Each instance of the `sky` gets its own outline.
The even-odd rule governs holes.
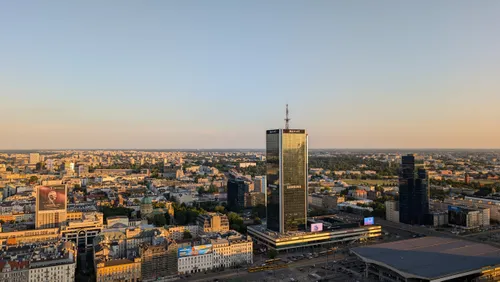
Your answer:
[[[291,0],[217,1],[4,1],[0,6],[0,149],[117,148],[153,149],[206,148],[265,148],[265,130],[284,126],[285,105],[289,103],[291,127],[308,129],[310,148],[500,148],[500,1],[464,1],[454,0],[432,1],[301,1]]]

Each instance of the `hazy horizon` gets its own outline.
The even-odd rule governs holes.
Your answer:
[[[0,94],[0,111],[4,119],[0,126],[0,150],[37,150],[32,148],[143,148],[265,148],[265,129],[283,127],[286,103],[290,106],[291,127],[308,129],[310,148],[369,149],[465,149],[500,149],[500,109],[500,36],[500,1],[441,1],[397,2],[384,0],[364,3],[325,1],[193,1],[171,2],[99,1],[71,2],[58,0],[51,2],[5,2],[0,10]]]

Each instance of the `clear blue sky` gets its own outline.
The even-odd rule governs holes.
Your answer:
[[[265,129],[283,127],[284,105],[290,104],[292,127],[308,129],[312,148],[459,147],[500,147],[500,1],[239,1],[5,1],[0,6],[0,149],[37,148],[264,148]]]

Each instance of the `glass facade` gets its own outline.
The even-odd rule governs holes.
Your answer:
[[[267,227],[272,230],[284,233],[290,231],[305,230],[307,211],[306,201],[307,199],[307,160],[308,156],[307,137],[305,130],[289,129],[284,130],[275,130],[267,131],[266,145],[267,163]]]
[[[229,210],[237,212],[241,212],[244,208],[245,200],[244,202],[245,196],[245,192],[248,192],[248,184],[244,180],[236,179],[229,179],[227,185],[227,198],[228,206]]]
[[[290,231],[305,230],[306,219],[307,215],[306,204],[307,190],[307,136],[304,130],[283,130],[282,141],[282,182],[283,186],[282,190],[284,195],[283,204],[284,232]]]
[[[425,169],[421,168],[416,169],[415,160],[414,155],[402,156],[402,165],[399,180],[399,204],[400,222],[408,224],[425,224],[425,215],[429,213],[429,200],[428,177]]]
[[[279,130],[268,130],[266,136],[266,175],[267,193],[266,191],[267,199],[267,228],[274,231],[279,232],[280,230],[280,201],[279,184],[280,180],[279,176],[280,164],[280,134]]]

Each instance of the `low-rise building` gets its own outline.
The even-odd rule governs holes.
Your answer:
[[[96,275],[96,282],[106,282],[123,281],[136,282],[141,281],[141,258],[135,258],[133,259],[120,259],[105,261],[107,260],[100,260],[95,263]]]
[[[187,247],[179,248],[178,253],[178,273],[181,274],[201,272],[207,271],[212,269],[214,265],[214,255],[212,249],[212,245],[208,244],[204,245],[190,246]]]
[[[367,191],[365,190],[359,189],[355,189],[357,190],[350,190],[348,194],[356,199],[367,199]]]
[[[75,275],[77,260],[77,250],[75,244],[71,242],[62,242],[56,245],[49,245],[45,246],[39,250],[34,250],[31,257],[29,273],[29,282],[50,281],[71,282],[75,281]]]
[[[10,260],[4,261],[3,259],[0,263],[0,281],[20,282],[24,282],[29,281],[29,261],[20,261]]]
[[[154,240],[152,244],[144,244],[140,246],[141,268],[142,281],[156,281],[163,278],[167,278],[176,276],[178,272],[178,247],[175,241],[163,239],[164,240]]]
[[[4,246],[21,245],[37,243],[45,242],[58,241],[61,237],[59,232],[59,228],[49,228],[47,229],[25,230],[21,231],[5,232],[0,232],[0,246],[2,247]]]
[[[62,282],[71,282],[75,281],[75,276],[77,252],[76,246],[71,242],[56,241],[58,242],[42,243],[34,245],[19,245],[15,247],[10,247],[2,248],[0,255],[0,281],[31,282],[47,281]]]
[[[205,213],[207,214],[202,214],[198,216],[197,221],[198,226],[200,227],[200,231],[203,232],[207,233],[214,232],[225,232],[229,231],[229,221],[226,215],[225,215],[221,213]]]
[[[201,244],[193,244],[179,248],[178,253],[178,268],[179,274],[202,272],[216,268],[220,269],[238,266],[248,265],[253,263],[253,242],[249,235],[243,235],[235,231],[228,231],[230,232],[216,234],[214,233],[207,237],[202,239]]]
[[[199,232],[200,228],[198,225],[188,225],[184,226],[171,226],[167,227],[168,236],[172,239],[175,240],[179,240],[183,239],[184,235],[184,234],[187,230],[191,235],[191,236],[195,238],[198,237]]]
[[[212,239],[211,243],[213,247],[214,258],[214,267],[217,268],[221,267],[226,268],[241,265],[248,265],[253,263],[253,244],[252,239],[248,236],[242,235],[238,233],[232,231],[232,235],[227,236],[226,238],[218,239]]]
[[[84,248],[92,247],[93,240],[103,229],[103,214],[99,212],[67,212],[67,224],[61,227],[61,233],[63,240],[68,241],[72,241],[76,243],[78,247],[86,247]]]

